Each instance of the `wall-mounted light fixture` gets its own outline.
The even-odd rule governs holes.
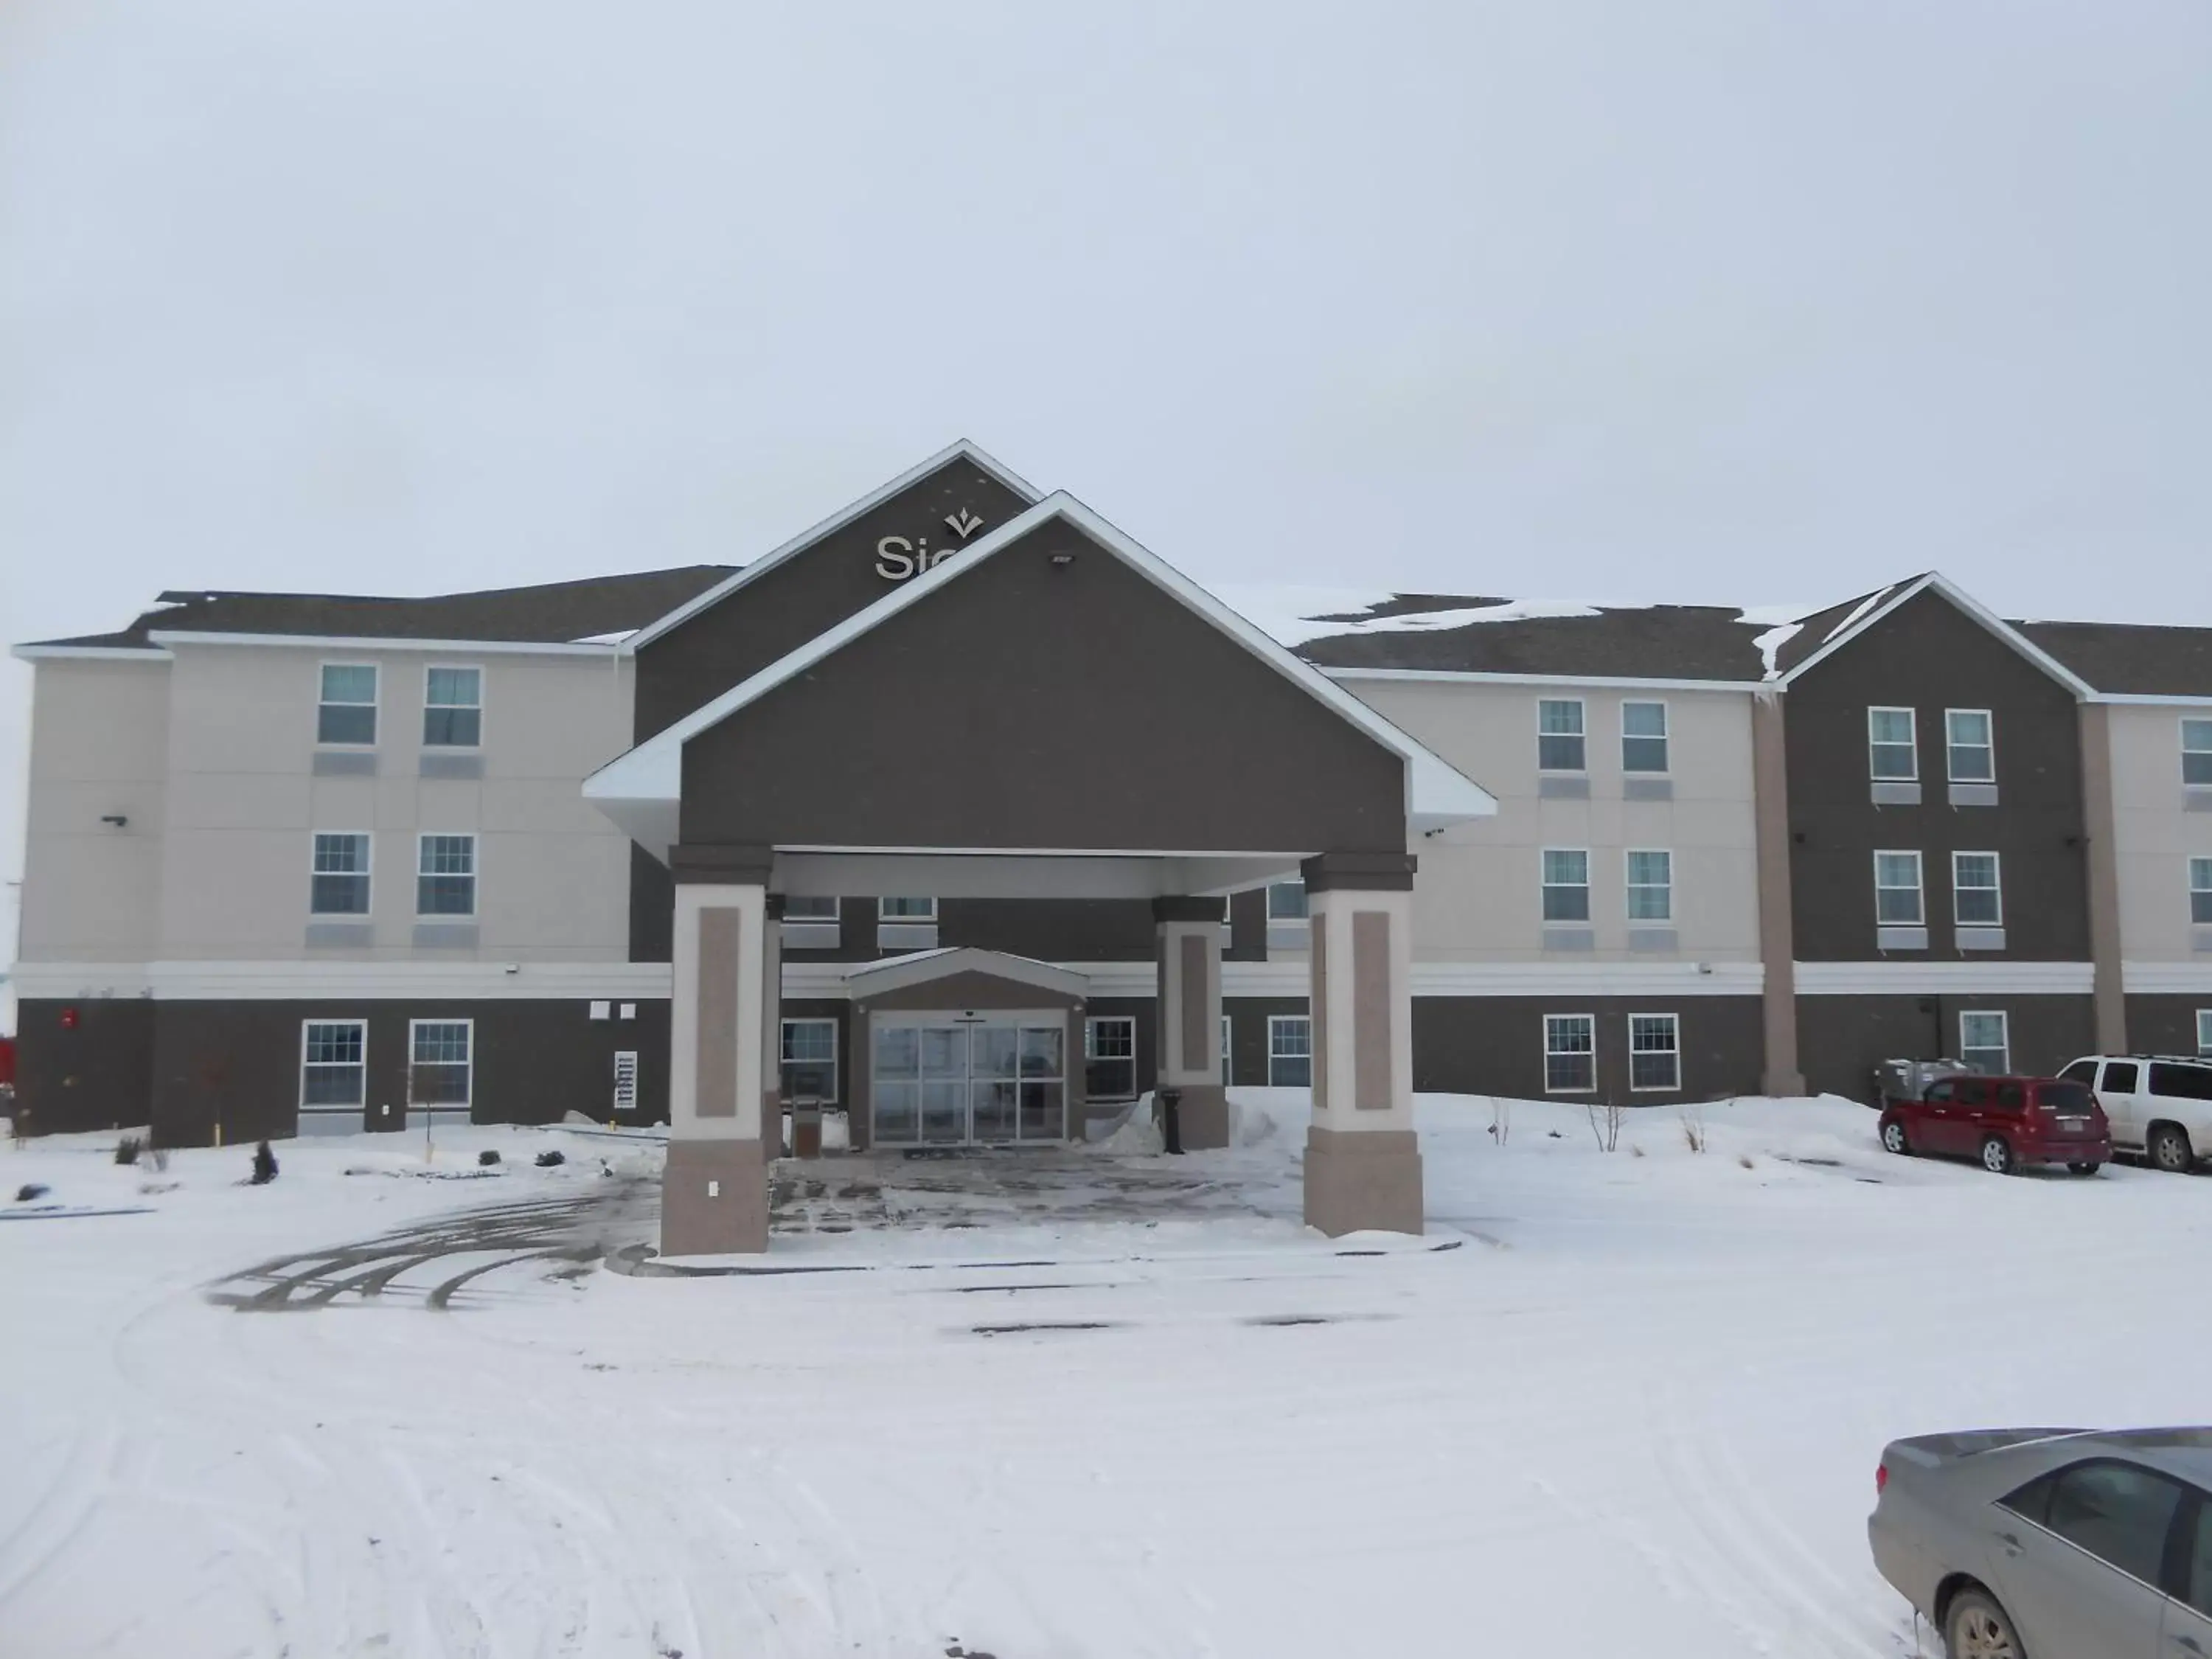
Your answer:
[[[1054,568],[1064,568],[1071,565],[1074,561],[1075,556],[1073,552],[1055,552],[1049,556],[1049,562]]]
[[[100,822],[120,829],[127,826],[128,819],[126,815],[119,813],[102,814]]]

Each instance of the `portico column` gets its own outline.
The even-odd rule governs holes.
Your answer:
[[[769,1197],[763,1122],[767,949],[768,858],[764,849],[678,847],[671,859],[675,879],[670,1072],[671,1127],[664,1179],[660,1249],[669,1255],[763,1251],[768,1243]]]
[[[1410,975],[1412,889],[1415,860],[1408,854],[1324,854],[1303,865],[1310,917],[1310,997],[1313,1110],[1304,1170],[1305,1221],[1331,1237],[1365,1229],[1419,1234],[1424,1231],[1421,1163],[1413,1116]]]
[[[771,892],[764,896],[763,933],[763,969],[760,981],[763,1000],[763,1029],[760,1046],[762,1136],[765,1158],[771,1162],[783,1154],[782,1103],[781,1097],[781,924],[785,896]]]
[[[1154,899],[1158,967],[1158,1047],[1156,1075],[1158,1086],[1181,1091],[1179,1116],[1182,1146],[1192,1151],[1224,1147],[1229,1144],[1229,1115],[1221,1079],[1221,970],[1219,934],[1224,911],[1222,900],[1172,896]]]

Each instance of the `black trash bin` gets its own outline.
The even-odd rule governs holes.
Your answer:
[[[1180,1136],[1179,1109],[1182,1091],[1173,1088],[1160,1088],[1158,1092],[1164,1139],[1164,1150],[1169,1154],[1182,1155],[1183,1152]]]

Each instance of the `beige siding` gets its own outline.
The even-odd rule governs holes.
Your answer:
[[[35,667],[20,954],[23,962],[144,961],[155,942],[160,900],[170,664],[160,661],[47,659]],[[122,815],[128,822],[120,828],[100,822],[106,815]]]
[[[1759,950],[1749,696],[1735,692],[1641,692],[1472,682],[1401,682],[1348,679],[1346,687],[1495,794],[1500,804],[1495,818],[1414,848],[1419,860],[1413,919],[1415,950],[1427,960],[1630,960],[1626,908],[1626,851],[1664,848],[1673,853],[1674,960],[1756,962]],[[1547,847],[1589,849],[1594,951],[1544,951],[1540,851]],[[1590,799],[1543,799],[1538,794],[1537,704],[1543,696],[1580,697],[1584,705]],[[1668,706],[1671,800],[1625,799],[1620,705],[1624,701],[1662,701]],[[1637,951],[1632,960],[1668,960],[1668,954]]]
[[[581,778],[627,747],[631,705],[629,671],[604,659],[345,651],[182,644],[173,672],[176,718],[167,756],[173,809],[165,848],[158,957],[170,960],[415,957],[416,837],[428,831],[478,833],[477,939],[470,949],[436,951],[437,960],[621,960],[627,956],[629,842],[580,799]],[[371,932],[359,948],[307,947],[313,836],[316,830],[372,833]],[[321,663],[374,662],[380,669],[376,775],[316,776],[315,716]],[[420,773],[425,670],[432,661],[481,668],[484,696],[481,779],[424,778]]]
[[[2183,717],[2212,717],[2212,709],[2116,704],[2109,707],[2122,953],[2130,962],[2203,962],[2204,956],[2193,951],[2187,872],[2189,858],[2212,856],[2212,811],[2188,811],[2181,771],[2180,722]]]

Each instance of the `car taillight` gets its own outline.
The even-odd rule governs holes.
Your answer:
[[[1878,1499],[1886,1489],[1888,1474],[1886,1464],[1878,1464],[1875,1480]]]

